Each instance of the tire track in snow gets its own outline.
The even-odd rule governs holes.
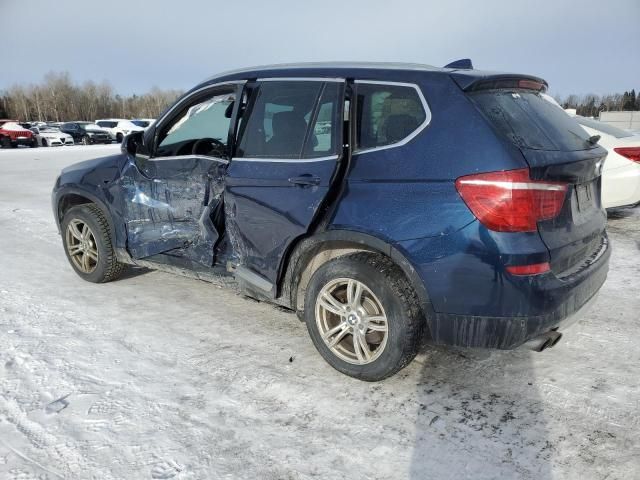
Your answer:
[[[65,443],[60,441],[56,436],[50,433],[40,424],[29,419],[26,414],[15,401],[0,394],[0,417],[15,427],[17,433],[29,442],[39,456],[44,456],[48,464],[58,465],[61,473],[45,468],[42,464],[35,460],[31,456],[17,450],[3,440],[4,445],[17,455],[47,472],[59,478],[87,478],[83,473],[92,471],[92,466],[80,455]],[[113,479],[111,475],[105,472],[104,479]]]

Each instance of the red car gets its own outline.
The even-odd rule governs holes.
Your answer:
[[[14,148],[19,145],[23,145],[33,147],[37,147],[37,141],[33,133],[29,130],[22,127],[16,120],[0,119],[0,146],[3,148]]]

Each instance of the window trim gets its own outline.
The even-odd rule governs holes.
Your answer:
[[[329,156],[312,158],[279,158],[265,157],[261,158],[255,157],[234,157],[230,160],[233,162],[239,162],[243,161],[248,162],[273,163],[299,163],[316,162],[323,161],[336,160],[341,156],[338,154]]]
[[[258,82],[284,81],[304,81],[327,82],[333,82],[342,83],[346,82],[346,78],[330,77],[266,77],[264,78],[259,78],[255,81]]]
[[[362,80],[354,80],[354,84],[384,85],[405,87],[412,88],[416,91],[421,102],[425,113],[425,120],[411,133],[406,137],[399,141],[386,145],[362,149],[358,149],[355,144],[352,150],[352,155],[358,155],[366,153],[400,147],[405,145],[412,140],[424,130],[431,122],[432,116],[431,111],[420,87],[414,83],[410,83],[390,81]],[[357,86],[356,88],[356,97],[357,95]],[[356,128],[360,127],[356,124]]]

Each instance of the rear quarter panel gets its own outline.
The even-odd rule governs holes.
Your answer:
[[[485,171],[522,168],[527,166],[519,151],[499,139],[455,83],[446,75],[421,74],[405,75],[397,81],[416,84],[421,88],[432,114],[431,122],[418,136],[402,146],[353,155],[345,189],[329,228],[350,229],[368,233],[391,242],[450,234],[471,223],[475,218],[460,197],[455,187],[455,180],[460,176]]]

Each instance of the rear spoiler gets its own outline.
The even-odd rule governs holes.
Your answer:
[[[458,69],[468,69],[472,71],[473,67],[471,59],[466,58],[464,59],[460,59],[452,62],[444,66],[443,68]]]
[[[477,71],[463,72],[457,71],[449,74],[463,91],[468,92],[482,90],[488,90],[508,88],[515,88],[533,90],[539,92],[545,92],[549,86],[544,79],[535,76],[515,74],[482,72]]]

